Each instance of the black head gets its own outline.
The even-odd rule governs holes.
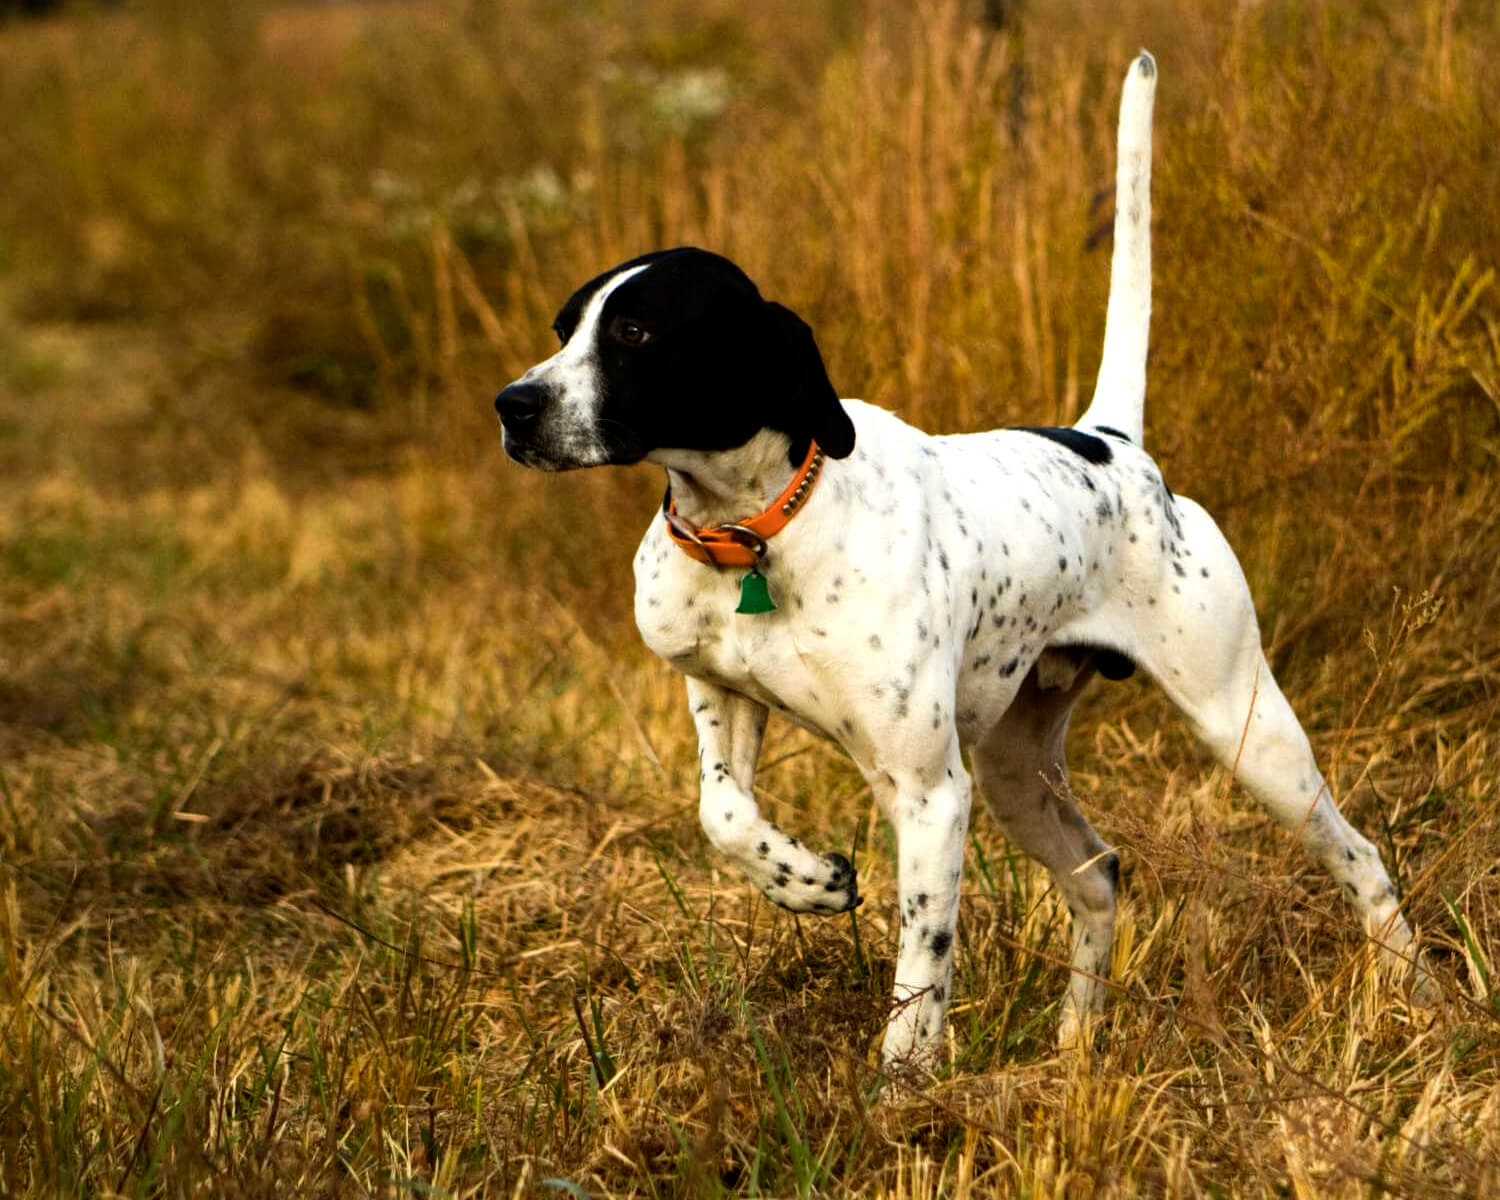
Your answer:
[[[585,283],[561,308],[554,325],[563,347],[501,392],[496,400],[506,452],[524,464],[552,470],[638,461],[658,448],[713,452],[739,447],[764,428],[778,431],[790,438],[789,458],[799,463],[811,437],[832,457],[844,457],[853,449],[854,429],[830,382],[810,328],[790,310],[762,298],[754,283],[728,259],[696,248],[676,248],[633,259]]]

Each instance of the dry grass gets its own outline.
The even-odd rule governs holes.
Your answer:
[[[0,28],[0,749],[0,1193],[19,1196],[355,1195],[1472,1196],[1500,1191],[1500,895],[1496,717],[1500,672],[1500,346],[1496,16],[1487,5],[1132,2],[1104,20],[1090,5],[1030,4],[996,36],[949,4],[504,4],[479,1],[277,10],[163,3]],[[501,461],[487,396],[546,347],[551,309],[580,278],[654,245],[694,240],[729,253],[815,324],[836,382],[936,429],[1070,418],[1091,384],[1107,279],[1106,185],[1117,75],[1138,44],[1158,53],[1157,308],[1148,437],[1174,485],[1221,515],[1255,587],[1273,660],[1348,812],[1382,847],[1444,981],[1438,1009],[1416,1010],[1378,977],[1335,889],[1210,766],[1147,684],[1101,686],[1074,732],[1075,787],[1127,863],[1112,1007],[1086,1060],[1052,1053],[1066,919],[1044,879],[980,818],[971,847],[949,1068],[921,1083],[881,1081],[875,1065],[896,932],[889,837],[856,773],[829,747],[773,727],[759,783],[778,821],[858,856],[869,900],[855,918],[807,922],[768,908],[710,853],[696,827],[691,730],[675,679],[640,648],[629,619],[629,556],[660,486],[649,470],[540,479]]]

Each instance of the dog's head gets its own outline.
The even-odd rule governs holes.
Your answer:
[[[501,391],[495,401],[507,454],[526,465],[548,470],[637,462],[658,448],[713,452],[739,447],[764,428],[788,435],[795,464],[811,437],[832,457],[844,457],[853,449],[854,429],[830,382],[810,328],[789,309],[763,299],[754,283],[730,260],[697,248],[676,248],[633,259],[585,283],[563,306],[553,324],[562,348]]]

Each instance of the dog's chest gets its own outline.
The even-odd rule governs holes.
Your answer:
[[[710,681],[761,701],[822,732],[831,731],[823,719],[828,697],[821,695],[815,680],[833,645],[828,627],[805,620],[804,588],[817,583],[805,574],[796,577],[768,566],[767,581],[777,609],[766,613],[738,613],[744,568],[713,569],[689,560],[655,526],[644,540],[636,558],[635,617],[646,646],[683,674]]]
[[[717,570],[692,562],[655,529],[644,540],[636,559],[635,617],[642,637],[652,651],[684,673],[727,683],[748,671],[752,647],[745,645],[736,627],[743,616],[736,614],[741,570]],[[774,613],[751,618],[758,621],[774,620]]]

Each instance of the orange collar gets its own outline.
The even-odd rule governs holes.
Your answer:
[[[691,559],[717,566],[755,566],[765,552],[767,540],[783,529],[802,507],[817,482],[825,456],[814,439],[810,444],[806,459],[783,491],[767,509],[754,516],[708,528],[696,527],[676,513],[669,486],[663,501],[663,511],[669,536]]]

